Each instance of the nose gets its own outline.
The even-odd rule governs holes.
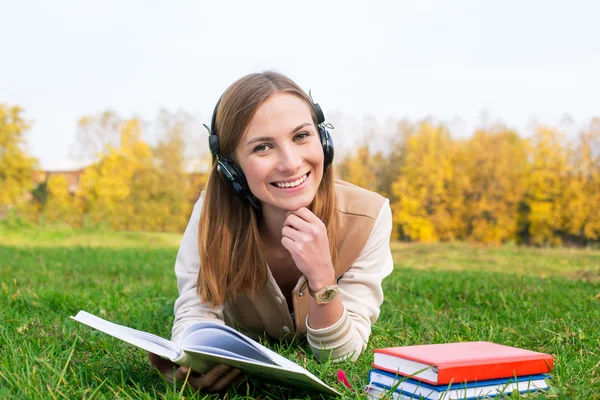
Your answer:
[[[278,165],[278,171],[285,173],[294,173],[302,166],[303,160],[300,153],[298,149],[291,146],[283,146],[281,148]]]

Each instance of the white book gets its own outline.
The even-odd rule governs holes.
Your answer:
[[[401,393],[393,391],[390,391],[382,387],[374,385],[366,385],[365,389],[368,399],[379,399],[383,398],[397,400],[415,400],[419,397],[414,398],[411,396],[405,395]]]
[[[84,311],[79,311],[72,319],[126,342],[170,360],[177,364],[191,367],[193,371],[204,372],[219,364],[225,364],[268,381],[275,381],[281,384],[309,388],[330,394],[340,396],[339,392],[327,385],[307,370],[230,327],[225,325],[209,321],[203,321],[192,324],[182,333],[180,345],[156,335],[134,329],[107,321]]]

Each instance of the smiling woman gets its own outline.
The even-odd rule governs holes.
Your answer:
[[[292,211],[309,206],[316,194],[323,176],[324,158],[317,127],[312,121],[311,110],[306,102],[296,95],[280,91],[268,97],[254,113],[242,140],[247,142],[245,146],[238,146],[235,153],[237,161],[243,171],[247,171],[246,177],[250,190],[261,202],[264,215],[268,218],[278,216],[280,221],[284,220],[286,210]],[[281,237],[280,228],[276,233]]]
[[[289,78],[274,72],[249,74],[230,85],[216,105],[210,129],[209,144],[213,157],[213,166],[205,189],[195,206],[180,247],[175,266],[180,296],[175,303],[175,319],[172,338],[176,343],[186,327],[200,320],[213,320],[230,325],[252,337],[265,335],[277,339],[306,338],[317,360],[330,357],[335,361],[357,358],[366,346],[373,324],[378,318],[383,297],[382,280],[392,272],[393,264],[389,243],[392,225],[389,201],[377,194],[335,179],[333,168],[333,144],[322,110]],[[195,375],[190,382],[197,387],[218,390],[235,380],[240,372],[221,366],[204,374]],[[151,354],[150,361],[165,375],[173,374],[173,364]],[[179,366],[175,378],[185,377],[188,369]]]

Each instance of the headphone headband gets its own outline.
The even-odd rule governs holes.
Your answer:
[[[212,156],[218,159],[220,158],[220,148],[219,141],[216,129],[216,121],[217,111],[221,100],[223,95],[221,95],[214,108],[211,120],[211,125],[209,131],[209,148]]]

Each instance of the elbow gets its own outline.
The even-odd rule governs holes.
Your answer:
[[[363,353],[367,346],[367,342],[363,339],[356,329],[352,329],[350,334],[340,340],[333,343],[316,339],[309,336],[307,338],[312,352],[316,360],[320,362],[327,361],[334,363],[346,361],[356,361],[361,354]]]

